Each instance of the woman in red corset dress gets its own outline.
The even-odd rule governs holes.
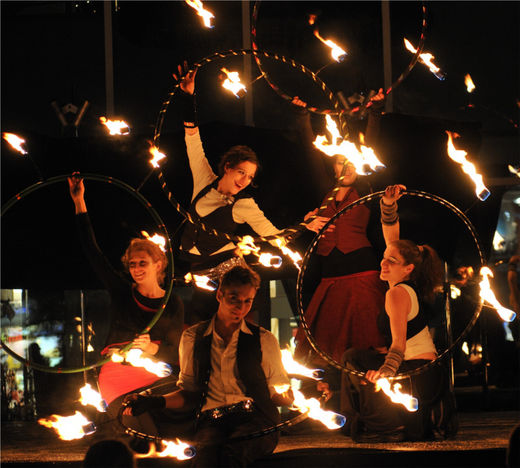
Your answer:
[[[346,349],[353,347],[365,349],[384,347],[384,340],[377,327],[376,320],[379,313],[384,307],[385,285],[379,278],[379,261],[367,237],[366,231],[370,215],[370,209],[365,205],[360,205],[348,211],[337,219],[319,241],[316,253],[321,263],[322,276],[305,312],[305,319],[319,348],[339,363]],[[339,189],[322,214],[326,218],[330,218],[343,208],[369,192],[358,179],[355,169],[351,163],[347,163],[345,176]],[[296,335],[297,345],[294,357],[309,364],[323,366],[323,360],[314,352],[306,337],[304,330],[301,326]],[[335,175],[338,179],[343,169],[344,158],[337,155],[334,166]],[[330,192],[325,199],[330,198]]]

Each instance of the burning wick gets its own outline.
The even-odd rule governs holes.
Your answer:
[[[488,277],[494,278],[494,276],[491,270],[487,267],[482,267],[479,274],[483,277],[480,283],[480,295],[482,299],[491,305],[495,309],[502,320],[506,322],[512,322],[516,316],[515,312],[502,306],[496,298],[494,293],[491,288],[490,283]]]
[[[278,256],[275,256],[269,253],[261,253],[258,262],[264,266],[269,267],[277,268],[281,267],[282,263],[282,258]]]
[[[303,259],[299,253],[290,249],[290,248],[286,247],[284,239],[277,238],[275,242],[278,246],[284,255],[288,256],[293,262],[293,263],[298,270],[301,270],[301,263]]]
[[[467,90],[468,93],[472,93],[475,89],[476,88],[474,84],[470,75],[466,73],[465,78],[465,83]]]
[[[453,138],[460,136],[454,132],[446,131],[448,138],[447,149],[449,157],[462,166],[462,171],[468,174],[475,184],[475,192],[477,196],[481,201],[485,201],[490,196],[490,192],[484,185],[482,176],[478,174],[474,165],[466,160],[467,151],[456,149],[453,144]]]
[[[79,402],[84,406],[91,405],[95,407],[99,412],[106,412],[108,406],[99,393],[92,388],[87,382],[85,386],[80,389],[81,396]]]
[[[155,244],[164,252],[166,251],[165,247],[166,243],[166,239],[162,236],[158,234],[154,234],[151,238],[150,235],[144,230],[140,232],[143,236],[143,237]]]
[[[161,378],[169,376],[172,372],[172,369],[170,365],[164,362],[154,360],[148,357],[143,356],[143,351],[140,349],[134,348],[129,350],[123,355],[116,352],[112,354],[112,362],[121,362],[125,361],[135,367],[141,367],[151,373],[156,375]]]
[[[328,114],[326,117],[327,129],[332,137],[332,143],[329,144],[325,135],[318,135],[314,142],[314,146],[327,155],[331,157],[337,155],[342,155],[354,165],[357,174],[362,175],[368,175],[374,172],[377,172],[385,168],[385,165],[380,162],[373,149],[362,144],[359,149],[353,142],[343,139],[334,120]]]
[[[380,389],[388,396],[389,396],[392,402],[401,404],[410,412],[414,412],[418,410],[418,400],[414,397],[408,394],[402,393],[400,390],[402,386],[398,383],[394,384],[392,389],[390,382],[385,378],[381,378],[376,381],[376,392]]]
[[[215,16],[210,12],[204,9],[201,0],[185,0],[187,4],[191,7],[196,10],[198,16],[200,16],[203,20],[204,25],[209,28],[213,28],[215,26],[211,24],[211,20]]]
[[[209,277],[193,274],[189,272],[183,277],[187,283],[193,282],[197,287],[211,291],[215,291],[219,285]]]
[[[149,151],[152,156],[152,160],[151,158],[150,163],[154,168],[159,168],[159,162],[164,159],[167,156],[159,151],[159,150],[155,145],[151,144]]]
[[[179,460],[185,460],[193,458],[196,454],[195,448],[182,441],[177,438],[176,441],[162,440],[162,443],[165,447],[161,452],[157,452],[157,456],[162,457],[169,457],[176,458]]]
[[[246,86],[240,82],[240,78],[238,72],[235,71],[231,72],[225,68],[220,69],[225,75],[226,77],[223,82],[222,85],[224,88],[230,91],[238,98],[242,98],[247,91]]]
[[[105,116],[100,117],[100,121],[108,130],[110,135],[127,135],[130,133],[130,129],[127,123],[121,120],[111,120],[106,118]]]
[[[74,415],[65,417],[53,414],[49,419],[42,418],[38,420],[38,423],[46,427],[54,429],[62,440],[71,440],[80,439],[87,435],[94,433],[96,430],[96,426],[77,410]]]
[[[282,358],[282,363],[286,372],[290,375],[299,375],[311,378],[315,380],[322,380],[324,371],[321,369],[310,369],[295,361],[291,352],[288,348],[281,350]]]
[[[326,40],[320,36],[318,29],[314,29],[314,34],[320,41],[326,45],[331,48],[331,55],[334,60],[338,62],[342,62],[346,57],[349,54],[344,50],[331,40]]]
[[[21,154],[23,155],[28,154],[27,150],[21,145],[25,144],[25,140],[15,134],[11,133],[3,132],[5,133],[2,133],[3,138],[8,142],[10,146]]]
[[[282,261],[281,257],[273,255],[269,253],[260,253],[260,247],[255,245],[253,237],[249,235],[245,235],[237,244],[237,246],[240,250],[243,255],[250,255],[252,254],[258,257],[259,261],[258,262],[264,266],[269,267],[278,268],[282,265]]]
[[[515,167],[511,165],[508,165],[508,169],[510,172],[518,177],[520,177],[520,166]]]
[[[435,57],[430,53],[423,53],[419,55],[419,59],[423,64],[427,66],[432,73],[440,80],[445,80],[446,76],[432,61]],[[417,50],[405,37],[404,39],[405,47],[411,52],[415,54]]]

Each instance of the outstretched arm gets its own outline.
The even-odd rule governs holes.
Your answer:
[[[79,173],[73,173],[72,177],[68,177],[69,189],[70,194],[75,206],[75,213],[78,214],[87,212],[86,204],[84,198],[84,194],[85,190],[82,178],[79,177]]]
[[[188,135],[195,135],[198,131],[198,126],[196,121],[195,100],[194,94],[195,92],[195,80],[197,69],[194,70],[188,73],[188,66],[185,60],[183,64],[178,66],[178,74],[173,74],[174,79],[180,82],[180,87],[184,94],[183,98],[183,113],[185,132]]]

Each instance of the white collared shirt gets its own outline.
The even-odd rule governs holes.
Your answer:
[[[202,409],[203,411],[220,406],[233,404],[247,399],[243,382],[239,379],[237,361],[237,350],[239,331],[252,334],[244,319],[233,334],[227,346],[222,338],[218,335],[214,324],[215,318],[214,316],[203,336],[213,334],[211,349],[211,370],[206,401]],[[282,365],[281,353],[278,341],[273,334],[260,326],[260,342],[262,354],[261,366],[264,372],[271,397],[275,392],[274,385],[285,385],[291,383]],[[185,330],[181,338],[180,347],[180,372],[177,384],[179,388],[187,391],[196,392],[201,390],[195,379],[194,360],[193,353],[194,349],[196,325]]]

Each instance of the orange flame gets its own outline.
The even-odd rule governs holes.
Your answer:
[[[160,152],[158,148],[154,145],[151,145],[149,151],[153,158],[150,160],[150,164],[155,168],[159,168],[159,162],[164,159],[166,155]]]
[[[235,71],[232,72],[227,70],[225,67],[220,70],[228,77],[223,81],[222,85],[224,88],[232,92],[238,98],[243,97],[247,90],[245,85],[241,83],[239,73]]]
[[[508,165],[508,169],[510,172],[518,177],[520,177],[520,167],[515,167],[511,165]]]
[[[166,447],[161,452],[157,452],[157,456],[162,457],[169,457],[176,458],[179,460],[186,460],[191,458],[196,454],[191,446],[177,438],[176,441],[162,440],[162,444]]]
[[[472,93],[475,89],[476,88],[470,75],[466,73],[465,78],[465,83],[467,90],[468,93]]]
[[[121,362],[125,361],[135,367],[142,367],[147,371],[160,377],[166,377],[170,375],[172,371],[170,366],[167,363],[153,359],[149,357],[143,356],[144,352],[140,349],[132,348],[122,355],[122,353],[114,352],[111,357],[113,362]]]
[[[326,40],[320,36],[318,29],[314,29],[314,34],[319,40],[330,48],[331,48],[331,54],[332,58],[338,62],[342,62],[348,53],[331,40]]]
[[[444,77],[439,67],[435,65],[432,61],[435,57],[430,53],[421,53],[419,56],[419,61],[420,61],[429,68],[430,71],[438,78],[442,80]],[[405,47],[411,52],[415,54],[417,50],[405,37],[404,39]]]
[[[162,236],[158,234],[154,234],[151,238],[147,231],[142,230],[141,233],[145,238],[158,246],[164,252],[166,251],[165,247],[166,243],[166,239]]]
[[[303,259],[302,258],[300,254],[296,251],[291,250],[290,248],[286,247],[285,242],[285,240],[278,238],[275,241],[278,246],[284,255],[288,256],[293,262],[293,263],[298,270],[301,270],[301,263]]]
[[[95,407],[99,412],[106,412],[107,407],[105,402],[102,398],[100,394],[91,387],[87,382],[80,390],[81,396],[79,402],[84,406],[90,405]]]
[[[354,143],[342,138],[335,121],[328,115],[326,115],[327,129],[332,137],[332,144],[328,143],[326,136],[322,135],[317,135],[313,145],[330,157],[337,155],[342,155],[350,161],[354,166],[358,174],[362,175],[366,175],[379,170],[385,167],[377,157],[373,149],[362,144],[358,148]]]
[[[454,147],[453,138],[458,136],[455,132],[446,131],[448,138],[447,149],[449,157],[462,166],[462,171],[468,174],[475,184],[475,192],[478,198],[483,201],[487,199],[491,192],[484,185],[482,176],[478,174],[474,165],[468,161],[466,159],[467,152],[463,150],[458,150]]]
[[[263,265],[263,266],[270,267],[278,268],[282,265],[282,261],[281,257],[272,255],[272,254],[264,252],[259,255],[259,263]]]
[[[83,414],[78,411],[76,411],[74,415],[66,417],[60,416],[55,414],[51,415],[49,419],[43,418],[38,420],[38,423],[48,428],[54,429],[62,440],[71,440],[80,439],[87,435],[92,433],[95,431],[95,427],[92,422],[87,419]]]
[[[418,407],[418,400],[414,397],[408,394],[402,393],[400,390],[402,385],[398,383],[393,384],[393,388],[388,379],[382,378],[377,380],[376,385],[376,392],[380,389],[388,396],[389,396],[392,402],[402,404],[409,412],[413,412],[417,411]]]
[[[183,277],[187,283],[194,282],[197,287],[211,291],[218,289],[216,283],[208,277],[194,274],[189,272]]]
[[[255,245],[254,240],[252,236],[247,235],[243,237],[242,237],[240,241],[237,244],[237,245],[241,252],[245,255],[249,255],[252,253],[257,253],[260,249],[259,247]]]
[[[127,135],[130,133],[130,129],[127,123],[121,120],[111,120],[101,115],[100,121],[108,130],[110,135]]]
[[[286,372],[290,375],[299,375],[311,378],[315,380],[322,380],[322,376],[319,376],[322,371],[321,369],[310,369],[295,361],[291,352],[288,348],[281,350],[282,358],[282,363]]]
[[[213,28],[213,25],[211,23],[211,19],[215,17],[212,13],[204,9],[202,2],[199,0],[185,0],[187,4],[191,7],[196,10],[198,16],[200,16],[203,20],[204,25],[209,28]]]
[[[15,134],[11,133],[3,132],[5,133],[2,133],[3,138],[9,143],[11,147],[17,151],[22,154],[26,154],[28,153],[22,145],[25,144],[25,140]]]
[[[494,293],[491,288],[490,283],[488,277],[494,278],[494,276],[491,270],[487,267],[482,267],[479,274],[483,277],[480,283],[480,294],[481,298],[489,304],[495,309],[502,320],[506,322],[512,322],[516,316],[515,312],[502,306],[496,298]]]

